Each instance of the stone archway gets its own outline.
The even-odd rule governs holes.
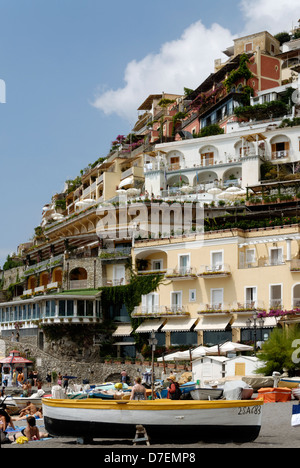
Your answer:
[[[87,272],[84,268],[80,267],[76,267],[71,270],[69,275],[70,285],[70,289],[83,289],[87,288],[87,278],[88,280]]]

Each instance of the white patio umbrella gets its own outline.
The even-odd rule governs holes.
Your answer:
[[[181,186],[180,190],[185,193],[189,193],[193,191],[193,187],[189,186],[190,185],[186,185],[182,187]]]
[[[181,356],[183,352],[178,351],[178,352],[171,353],[162,357],[160,357],[156,360],[160,362],[164,360],[167,361],[184,360]]]
[[[230,186],[232,187],[228,187],[226,190],[227,194],[228,192],[230,193],[239,192],[241,189],[239,187],[235,186]]]
[[[208,188],[207,193],[211,194],[216,195],[222,192],[222,189],[221,189],[217,187],[214,187],[209,189]]]
[[[128,197],[131,197],[138,196],[140,193],[141,192],[140,189],[132,188],[130,188],[126,190],[126,193]]]
[[[208,347],[200,346],[192,350],[191,351],[192,359],[196,359],[196,358],[205,356],[207,352],[209,349]],[[182,352],[182,359],[190,359],[190,350],[185,350],[187,351]]]
[[[187,351],[180,351],[172,353],[163,357],[158,358],[157,360],[161,362],[161,361],[165,360],[165,361],[186,360],[190,360],[190,350],[185,350]],[[193,359],[207,355],[206,354],[207,350],[211,349],[210,348],[202,346],[200,346],[196,348],[192,350],[191,349],[192,359]]]
[[[221,345],[216,345],[209,348],[207,352],[208,355],[213,354],[217,354],[220,352],[221,354],[225,354],[229,352],[234,352],[241,351],[239,352],[246,351],[253,351],[253,347],[251,346],[245,345],[238,343],[231,342],[229,341],[230,342],[226,342]]]

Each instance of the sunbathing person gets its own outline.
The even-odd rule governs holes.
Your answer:
[[[40,440],[41,438],[45,438],[48,437],[48,433],[44,433],[40,432],[38,427],[36,425],[36,421],[34,417],[32,416],[28,416],[27,421],[27,426],[22,431],[15,434],[10,435],[9,438],[12,442],[14,442],[20,437],[25,437],[29,440],[27,441]]]

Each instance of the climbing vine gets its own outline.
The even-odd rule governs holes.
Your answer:
[[[245,54],[242,54],[240,58],[239,67],[231,72],[228,77],[224,82],[224,85],[229,93],[233,85],[237,83],[240,80],[245,78],[246,82],[253,76],[251,71],[250,70],[247,65],[250,61],[248,55],[244,53]]]
[[[164,276],[161,274],[154,274],[142,276],[132,275],[129,285],[110,287],[103,287],[99,289],[102,291],[101,298],[103,318],[108,320],[107,313],[111,304],[116,304],[125,305],[132,325],[134,331],[141,323],[142,319],[133,318],[132,315],[134,308],[140,304],[142,299],[142,295],[148,294],[156,290],[163,280]],[[131,334],[135,337],[136,348],[140,350],[144,344],[143,339],[140,334],[134,332]]]
[[[108,318],[106,315],[110,305],[113,304],[124,304],[130,317],[135,307],[141,303],[141,297],[156,290],[163,279],[163,274],[152,274],[143,276],[132,275],[130,283],[128,285],[111,287],[105,287],[99,288],[102,292],[101,296],[102,310],[104,315],[104,319]],[[131,318],[132,324],[136,326],[136,319]]]

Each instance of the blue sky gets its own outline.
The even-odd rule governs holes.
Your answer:
[[[9,253],[17,250],[17,245],[30,239],[41,220],[42,207],[51,200],[53,194],[62,190],[66,179],[76,177],[82,168],[108,153],[111,141],[119,134],[128,134],[137,118],[137,108],[149,94],[163,92],[182,93],[184,85],[191,88],[198,86],[213,70],[214,58],[223,58],[221,51],[232,44],[232,39],[243,34],[265,30],[275,33],[291,28],[298,20],[296,0],[286,0],[279,5],[269,0],[254,0],[250,3],[245,0],[208,1],[196,0],[153,0],[148,5],[136,0],[103,2],[99,0],[0,0],[0,78],[6,83],[6,104],[0,104],[0,184],[1,203],[0,266]],[[246,5],[251,5],[251,14]]]

